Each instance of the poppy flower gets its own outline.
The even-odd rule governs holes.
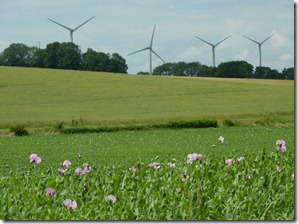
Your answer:
[[[245,158],[246,157],[240,157],[236,160],[238,160],[238,162],[243,162]]]
[[[114,195],[110,195],[106,197],[105,198],[106,202],[111,201],[113,202],[111,203],[115,203],[116,201],[116,197]]]
[[[202,156],[201,154],[193,153],[192,154],[188,154],[187,159],[187,164],[191,164],[193,160],[194,161],[201,160]]]
[[[48,188],[46,194],[49,196],[56,196],[56,191],[54,189],[50,188]]]
[[[148,166],[151,168],[155,169],[159,169],[161,167],[157,165],[159,165],[159,163],[153,162],[154,163],[150,163]]]
[[[188,180],[189,176],[188,175],[184,175],[183,179],[182,177],[182,182],[186,182]]]
[[[221,136],[218,138],[218,142],[222,144],[223,142],[224,144],[224,137]]]
[[[232,159],[228,159],[225,161],[226,165],[231,166],[233,164],[233,160]]]
[[[81,169],[80,167],[76,169],[75,172],[77,175],[81,175],[85,173],[82,169],[82,167]]]
[[[67,168],[71,165],[71,162],[69,160],[66,160],[63,162],[63,166]]]
[[[175,163],[173,163],[169,162],[168,165],[170,168],[175,168],[176,167]]]
[[[65,201],[63,202],[65,206],[69,209],[75,209],[77,206],[77,204],[75,200],[73,201],[69,200],[71,199],[65,199],[67,200],[63,200]]]
[[[89,164],[85,163],[83,164],[84,170],[83,169],[84,173],[89,173],[91,169],[91,166]]]
[[[132,167],[128,169],[131,171],[134,172],[138,171],[137,170],[137,169],[133,167]]]
[[[286,152],[286,148],[285,144],[286,144],[284,140],[277,140],[276,142],[277,150],[281,152]]]
[[[60,168],[58,170],[58,174],[65,174],[66,172],[67,171]]]
[[[39,155],[35,154],[31,154],[29,158],[30,163],[40,164],[39,163],[41,162],[41,158],[37,156]]]
[[[249,180],[253,178],[252,177],[251,175],[247,175],[246,178],[247,179]]]

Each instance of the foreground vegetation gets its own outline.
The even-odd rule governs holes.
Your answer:
[[[0,152],[2,156],[0,179],[0,219],[7,220],[209,220],[294,220],[294,90],[293,81],[240,79],[158,77],[119,75],[115,74],[35,69],[9,68],[0,67],[1,90],[5,97],[0,99]],[[10,132],[18,133],[24,137],[13,136]]]
[[[6,220],[164,220],[294,220],[294,212],[294,137],[292,128],[244,128],[236,127],[232,128],[190,129],[178,130],[126,131],[111,133],[76,135],[9,137],[2,137],[0,148],[4,157],[4,164],[2,168],[1,187],[0,218]],[[277,139],[284,139],[286,143],[286,152],[277,151],[276,144]],[[30,164],[28,157],[35,152],[41,159],[40,164]],[[202,158],[187,163],[188,155],[194,153],[201,154]],[[89,164],[88,172],[79,173],[78,168],[85,169],[84,162]],[[219,144],[218,139],[220,135],[224,136],[224,142]],[[66,199],[70,199],[73,204],[64,204]],[[72,162],[67,169],[65,160]],[[233,164],[227,163],[227,159],[233,159]]]

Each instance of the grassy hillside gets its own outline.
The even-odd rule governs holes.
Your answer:
[[[107,73],[61,70],[9,67],[0,67],[0,127],[4,128],[14,124],[25,124],[29,126],[35,126],[53,125],[59,121],[70,122],[75,119],[88,125],[145,123],[179,119],[195,119],[208,118],[223,119],[228,118],[234,121],[254,123],[270,122],[274,123],[293,124],[294,118],[294,81],[288,80],[255,80],[208,78],[161,77],[153,76],[141,76]]]

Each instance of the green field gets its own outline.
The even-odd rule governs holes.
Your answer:
[[[294,195],[295,191],[294,170],[294,81],[274,80],[165,77],[59,70],[5,67],[0,67],[0,101],[0,151],[2,158],[0,180],[0,219],[9,220],[188,220],[294,220]],[[197,128],[181,129],[153,128],[146,130],[75,134],[60,134],[55,127],[60,122],[64,122],[65,127],[93,127],[158,124],[170,121],[189,121],[201,119],[216,119],[220,126],[216,128]],[[29,130],[29,136],[14,137],[8,128],[21,124]],[[88,163],[92,168],[90,172],[79,176],[75,172],[76,168],[81,167],[83,163]],[[192,153],[202,154],[202,159],[191,164],[186,163],[187,155]],[[40,164],[31,164],[27,157],[36,152],[42,159]],[[286,142],[286,152],[277,152],[276,141],[282,139]],[[64,174],[58,174],[58,168],[63,168],[62,162],[70,159],[71,165]],[[76,200],[77,208],[69,209],[63,204],[66,199]],[[107,195],[115,195],[118,200],[114,203],[104,200]],[[231,128],[222,124],[225,119],[230,119],[236,126]],[[55,197],[46,194],[48,188],[53,188],[57,193]],[[147,166],[153,162],[158,162],[161,166],[157,169]],[[230,167],[224,162],[231,158],[234,162]],[[219,135],[226,139],[223,144],[218,143]],[[168,167],[169,162],[177,164],[175,168]],[[238,157],[245,157],[244,162],[238,162]],[[128,169],[133,167],[138,168],[135,172]]]
[[[28,127],[38,127],[51,126],[61,121],[69,123],[73,120],[79,120],[86,125],[92,126],[163,122],[168,120],[213,118],[218,120],[229,119],[236,122],[248,125],[268,124],[281,125],[293,125],[294,119],[294,81],[276,80],[230,79],[142,76],[92,72],[10,67],[0,67],[0,77],[1,81],[0,88],[1,97],[0,102],[0,127],[5,128],[17,124],[24,124]]]

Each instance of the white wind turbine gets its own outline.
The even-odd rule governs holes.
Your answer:
[[[49,20],[54,23],[70,31],[71,42],[73,43],[73,32],[75,31],[88,22],[94,18],[96,16],[93,16],[93,17],[86,21],[80,25],[73,29],[63,25],[55,21],[48,18],[48,20]]]
[[[258,66],[262,67],[262,61],[261,56],[262,58],[261,49],[261,45],[274,35],[273,33],[272,35],[265,39],[264,41],[260,42],[257,41],[245,36],[242,36],[249,40],[256,43],[257,45],[258,43],[259,49],[259,63],[260,65]]]
[[[231,36],[229,36],[227,37],[222,40],[216,44],[212,44],[208,42],[197,36],[195,36],[195,37],[208,44],[212,47],[213,62],[213,67],[215,67],[215,47],[217,46],[225,40]]]
[[[152,73],[152,53],[153,53],[160,59],[165,63],[165,61],[152,49],[153,41],[154,34],[155,30],[155,24],[154,27],[151,39],[150,46],[145,48],[129,54],[127,55],[131,55],[142,51],[149,50],[150,65],[150,69],[149,67],[150,71],[149,71],[151,75]]]

